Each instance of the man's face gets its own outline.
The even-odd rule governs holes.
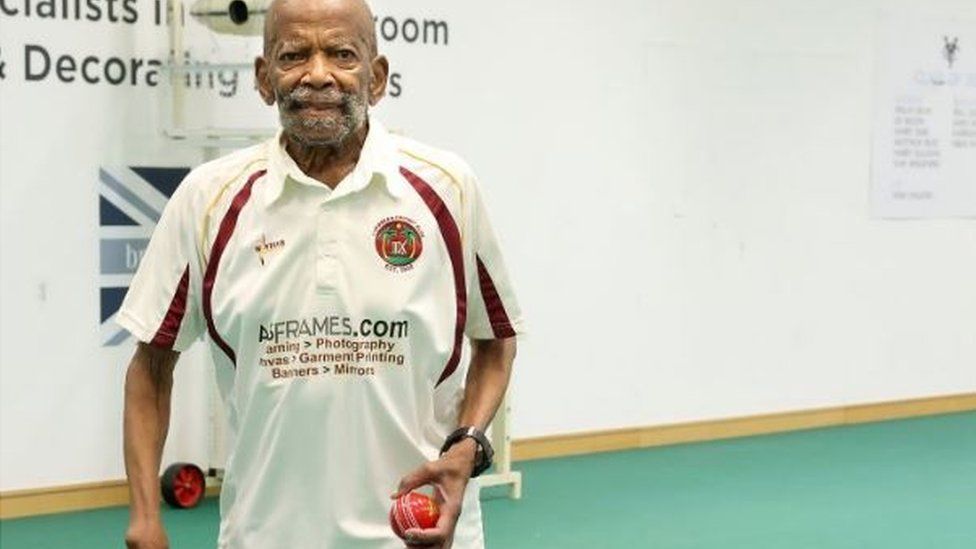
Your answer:
[[[282,126],[286,136],[303,145],[313,147],[338,147],[365,124],[369,105],[375,104],[382,96],[385,89],[387,67],[385,59],[375,55],[370,40],[372,29],[368,15],[360,12],[361,4],[354,1],[332,0],[287,0],[273,4],[265,52],[255,63],[260,94],[268,105],[277,103]]]

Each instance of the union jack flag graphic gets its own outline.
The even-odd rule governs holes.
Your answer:
[[[117,325],[115,318],[155,227],[168,200],[190,169],[183,167],[149,167],[101,166],[99,170],[99,189],[100,337],[103,346],[117,346],[125,342],[130,336],[129,332]]]

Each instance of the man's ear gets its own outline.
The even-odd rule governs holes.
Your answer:
[[[270,81],[268,62],[264,56],[259,56],[255,58],[254,66],[255,68],[255,79],[258,91],[262,99],[269,107],[275,103],[275,96],[273,88]]]
[[[371,63],[371,67],[370,96],[370,105],[375,106],[382,98],[385,94],[389,72],[389,63],[385,56],[379,54]]]

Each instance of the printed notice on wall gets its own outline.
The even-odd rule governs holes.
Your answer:
[[[935,22],[916,19],[893,19],[883,23],[877,58],[873,158],[872,210],[875,217],[901,218],[976,217],[976,22]]]

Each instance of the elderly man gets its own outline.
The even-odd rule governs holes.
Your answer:
[[[222,486],[219,548],[402,548],[387,521],[392,496],[430,485],[443,513],[435,528],[407,530],[407,545],[468,548],[484,546],[477,492],[469,478],[487,468],[492,450],[483,435],[506,390],[522,319],[472,173],[457,156],[389,134],[367,111],[384,96],[389,62],[378,53],[371,11],[361,0],[276,0],[268,12],[263,55],[254,63],[261,98],[279,109],[282,128],[277,138],[203,165],[190,174],[171,198],[119,314],[120,323],[140,340],[128,370],[125,391],[125,458],[132,503],[126,542],[130,548],[167,547],[167,537],[160,520],[158,474],[168,423],[172,374],[178,355],[206,331],[234,437]],[[465,334],[472,344],[466,370],[460,362]]]

